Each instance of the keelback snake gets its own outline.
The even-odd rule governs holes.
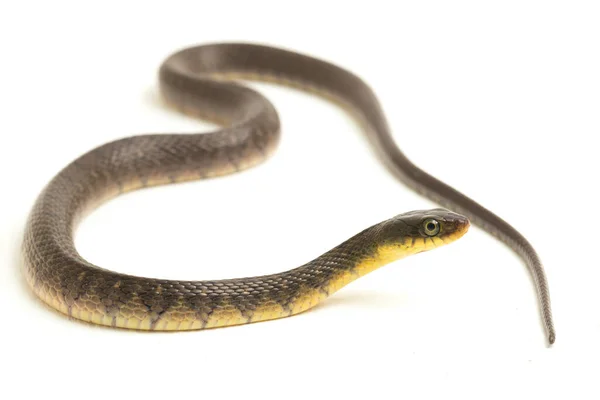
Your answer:
[[[474,201],[414,165],[396,145],[374,91],[359,77],[330,63],[291,51],[259,45],[236,43],[217,43],[183,49],[166,58],[159,71],[160,88],[165,101],[184,113],[222,124],[224,129],[209,133],[187,134],[152,134],[129,137],[102,145],[76,159],[57,174],[39,195],[27,222],[23,246],[25,275],[34,292],[50,306],[74,318],[108,326],[146,330],[185,330],[242,324],[294,315],[312,307],[351,281],[391,261],[451,242],[464,234],[471,222],[500,239],[523,258],[535,281],[543,320],[549,343],[555,340],[548,287],[541,261],[530,243],[508,223]],[[128,191],[152,186],[219,176],[249,168],[265,160],[275,149],[279,140],[280,125],[277,112],[269,101],[256,91],[233,82],[233,78],[273,81],[319,94],[336,102],[355,115],[362,124],[370,140],[390,170],[412,189],[446,208],[404,213],[368,228],[323,255],[300,267],[277,274],[247,278],[209,281],[180,281],[146,278],[117,273],[96,266],[81,257],[75,248],[73,238],[76,225],[85,213],[101,202]]]

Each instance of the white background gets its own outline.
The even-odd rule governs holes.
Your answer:
[[[140,4],[39,1],[1,5],[0,148],[0,284],[2,393],[49,398],[155,398],[455,398],[599,398],[598,370],[600,327],[597,190],[600,89],[600,13],[597,2],[558,1],[448,2],[294,2],[254,0]],[[523,264],[511,251],[476,227],[455,244],[397,262],[356,281],[313,310],[291,318],[233,328],[170,334],[133,332],[96,327],[72,321],[42,305],[29,291],[18,268],[18,249],[27,212],[44,184],[71,159],[107,141],[138,133],[207,130],[212,127],[161,107],[156,88],[156,71],[165,56],[184,46],[223,40],[257,42],[281,46],[332,61],[361,75],[377,91],[401,148],[417,164],[504,217],[529,238],[544,260],[551,290],[558,339],[552,349],[546,346],[532,283]],[[239,277],[282,271],[308,261],[362,229],[401,212],[436,206],[395,181],[374,155],[359,128],[336,106],[302,93],[265,84],[252,84],[275,103],[283,123],[283,138],[277,154],[258,168],[226,178],[152,189],[128,194],[101,207],[82,223],[76,238],[78,249],[90,261],[117,271],[156,277],[191,279]]]

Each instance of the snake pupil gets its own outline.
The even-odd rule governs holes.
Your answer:
[[[430,231],[434,231],[436,226],[435,225],[433,222],[429,222],[427,225],[427,229]]]

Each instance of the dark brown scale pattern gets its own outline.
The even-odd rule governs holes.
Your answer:
[[[309,90],[315,90],[351,110],[365,126],[368,137],[388,167],[410,188],[450,209],[465,215],[474,223],[499,238],[521,256],[529,268],[537,287],[542,314],[549,341],[553,342],[555,337],[551,313],[548,285],[541,262],[530,243],[509,224],[466,196],[415,166],[396,146],[377,98],[369,86],[357,76],[332,64],[300,54],[270,47],[246,44],[214,44],[184,49],[171,55],[160,68],[159,79],[161,92],[167,103],[187,114],[209,119],[224,124],[224,129],[208,134],[153,134],[126,138],[102,145],[79,158],[60,171],[41,193],[28,218],[23,246],[25,273],[40,297],[47,293],[67,304],[101,311],[111,315],[150,312],[158,322],[162,313],[187,308],[204,320],[216,309],[233,304],[247,316],[269,299],[287,307],[304,288],[325,288],[326,282],[372,252],[375,245],[364,233],[303,267],[273,276],[223,281],[181,282],[133,277],[109,271],[89,263],[78,254],[73,243],[73,231],[78,220],[89,207],[123,192],[149,186],[222,175],[251,167],[267,158],[276,147],[279,140],[279,118],[271,103],[255,91],[235,83],[217,81],[212,78],[226,74],[254,74],[264,79],[282,81]],[[396,225],[406,225],[401,218]]]

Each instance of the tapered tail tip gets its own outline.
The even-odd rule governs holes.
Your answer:
[[[554,344],[555,340],[555,334],[554,332],[550,332],[548,336],[548,341],[550,345]]]

